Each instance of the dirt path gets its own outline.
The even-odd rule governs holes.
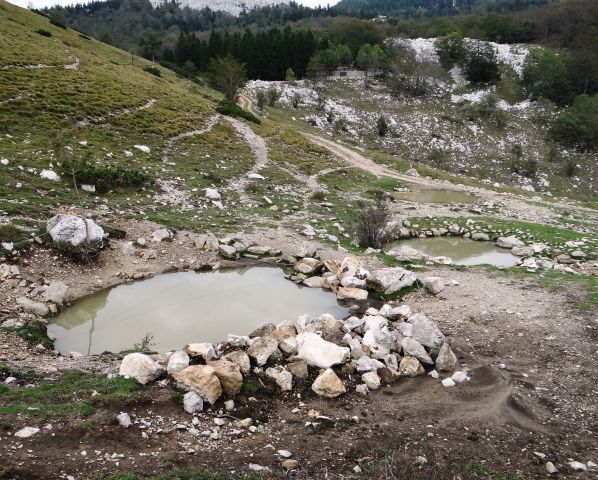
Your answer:
[[[134,112],[142,111],[153,107],[156,102],[156,99],[149,99],[147,102],[139,106],[127,108],[111,112],[109,112],[105,115],[101,117],[87,117],[77,122],[77,126],[84,127],[90,125],[100,125],[106,123],[109,118],[113,119]]]
[[[206,124],[203,128],[197,129],[179,134],[167,140],[162,156],[162,162],[168,162],[173,149],[175,143],[185,138],[201,135],[210,131],[216,126],[219,121],[220,117],[219,115],[214,115],[209,117]]]

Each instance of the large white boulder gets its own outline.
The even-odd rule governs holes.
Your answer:
[[[417,279],[416,275],[410,271],[400,267],[392,267],[390,268],[383,268],[371,272],[367,280],[368,287],[375,289],[373,290],[381,291],[386,294],[392,294],[404,288],[411,286]]]
[[[343,383],[331,368],[329,368],[319,375],[313,383],[311,388],[316,394],[316,395],[328,398],[334,398],[346,392],[346,389]]]
[[[453,371],[458,364],[457,356],[455,355],[447,342],[445,342],[440,349],[437,356],[435,361],[436,365],[436,369],[439,371]]]
[[[247,353],[250,357],[254,359],[255,363],[259,366],[265,365],[269,358],[278,348],[278,341],[274,338],[269,336],[267,337],[258,337],[253,339],[252,343],[248,349]]]
[[[190,359],[188,354],[182,350],[173,352],[168,358],[167,363],[167,374],[171,375],[189,366]]]
[[[104,230],[91,219],[84,219],[80,217],[72,215],[58,214],[51,218],[46,225],[46,230],[50,235],[53,241],[58,242],[67,242],[74,246],[78,246],[82,243],[101,242],[104,237]]]
[[[359,301],[368,299],[368,294],[367,290],[359,288],[342,287],[338,289],[337,296],[337,300],[357,300]]]
[[[399,375],[413,377],[426,373],[424,369],[420,363],[417,358],[410,356],[404,356],[401,360],[399,366]]]
[[[196,393],[205,401],[214,404],[218,398],[222,395],[222,388],[214,369],[210,366],[202,365],[192,365],[172,375],[179,388]]]
[[[340,347],[335,344],[322,339],[319,335],[310,332],[302,333],[297,336],[297,344],[298,348],[297,357],[306,361],[308,365],[323,368],[328,368],[332,366],[346,362],[349,358],[350,354],[349,348],[344,347]]]
[[[132,353],[125,356],[122,361],[119,370],[119,375],[133,378],[141,384],[146,384],[155,380],[164,372],[163,367],[147,355],[140,353]]]
[[[438,327],[436,323],[429,319],[424,314],[416,314],[409,317],[408,322],[413,325],[412,338],[428,349],[433,358],[436,356],[445,339],[444,335]]]
[[[224,358],[209,363],[209,366],[213,368],[215,374],[218,378],[225,394],[232,397],[238,394],[241,390],[243,382],[243,377],[239,365]]]
[[[377,327],[368,329],[364,334],[362,343],[370,348],[373,357],[380,359],[382,359],[391,352],[392,338],[387,326],[377,326]]]
[[[50,312],[49,308],[45,304],[40,302],[36,302],[26,297],[18,297],[16,300],[17,304],[26,312],[43,317],[49,314]]]
[[[496,242],[496,246],[500,247],[501,248],[511,249],[514,247],[519,247],[524,246],[524,243],[516,237],[512,235],[511,236],[503,237],[498,237],[497,241]]]
[[[193,414],[194,413],[203,410],[203,400],[201,396],[194,392],[188,392],[184,394],[183,400],[184,410],[189,413]]]
[[[267,376],[275,380],[275,381],[282,391],[292,391],[292,373],[281,366],[278,366],[273,368],[268,368],[265,372]]]
[[[58,281],[59,282],[53,282],[47,287],[42,296],[44,300],[52,302],[59,305],[62,305],[66,297],[68,291],[68,287],[62,282]]]
[[[417,358],[421,363],[428,365],[433,365],[433,360],[425,349],[420,343],[413,339],[408,337],[402,338],[401,345],[405,356],[409,356]]]

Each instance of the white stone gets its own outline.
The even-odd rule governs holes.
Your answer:
[[[129,414],[125,413],[126,412],[121,412],[116,418],[121,426],[127,428],[132,425],[132,422],[130,417]]]
[[[58,181],[60,180],[60,176],[55,172],[51,170],[42,170],[40,173],[40,177],[46,179],[53,181]]]
[[[216,201],[221,199],[221,195],[217,189],[210,188],[206,188],[205,191],[205,197],[211,200],[216,200]]]
[[[52,282],[46,289],[43,293],[42,296],[44,300],[52,302],[58,305],[62,305],[64,301],[67,294],[68,288],[63,282],[57,281],[59,282]]]
[[[558,473],[558,470],[552,462],[548,461],[547,463],[546,461],[546,469],[549,474],[554,474]]]
[[[417,279],[416,275],[410,271],[397,266],[392,268],[384,268],[371,272],[367,280],[368,286],[370,286],[376,290],[384,292],[386,294],[392,294],[404,288],[411,286]]]
[[[278,341],[272,337],[258,337],[253,339],[251,344],[247,351],[249,357],[253,358],[258,366],[262,366],[265,365],[269,358],[278,348]]]
[[[423,346],[417,341],[410,337],[406,337],[401,340],[401,346],[402,346],[404,355],[414,357],[418,359],[422,363],[428,365],[433,365],[433,360]]]
[[[203,401],[202,397],[195,392],[186,392],[183,399],[184,410],[188,413],[192,414],[199,411],[203,411]]]
[[[167,371],[169,375],[180,371],[189,366],[190,361],[189,356],[184,350],[179,350],[174,352],[168,357],[167,366]]]
[[[306,361],[308,365],[323,368],[328,368],[332,366],[346,362],[349,358],[350,354],[349,348],[344,347],[340,347],[323,339],[319,335],[309,332],[298,334],[297,339],[298,350],[297,357]]]
[[[435,361],[436,367],[439,371],[453,371],[456,367],[458,363],[457,357],[455,355],[447,342],[445,342],[440,349]]]
[[[413,325],[412,338],[417,341],[423,346],[428,348],[432,356],[436,356],[440,348],[446,339],[438,327],[436,323],[429,319],[424,314],[416,314],[409,317],[408,322]]]
[[[455,381],[451,378],[446,378],[442,380],[442,385],[448,388],[449,387],[453,387],[456,385]]]
[[[322,396],[328,398],[334,398],[346,392],[345,386],[332,369],[329,368],[319,375],[313,383],[311,388],[318,396]]]
[[[292,391],[292,376],[291,372],[287,371],[284,367],[279,366],[277,367],[273,367],[266,369],[265,373],[269,377],[275,380],[275,381],[282,391]]]
[[[28,438],[32,436],[40,431],[40,429],[35,427],[24,427],[15,433],[14,436],[20,438]]]
[[[375,390],[379,388],[381,383],[381,380],[379,376],[374,372],[367,372],[362,375],[361,379],[363,383],[367,386],[369,390]]]
[[[422,282],[425,289],[429,292],[435,295],[439,294],[443,291],[445,287],[445,283],[443,279],[439,277],[433,276],[425,277]]]
[[[468,376],[466,372],[462,371],[457,371],[451,376],[452,380],[456,383],[461,383],[467,380],[468,380]]]
[[[196,343],[188,344],[185,348],[185,352],[191,357],[201,357],[207,362],[211,360],[216,356],[213,344],[206,342],[202,343]]]
[[[569,467],[575,471],[585,471],[587,470],[587,466],[583,463],[576,461],[572,461],[568,463]]]
[[[68,242],[75,247],[84,242],[101,242],[104,237],[104,230],[92,220],[71,215],[59,214],[51,218],[46,225],[46,230],[50,235],[53,241]]]
[[[122,361],[119,370],[119,375],[133,378],[141,384],[146,384],[158,378],[163,373],[164,368],[147,355],[140,353],[132,353],[125,356]]]

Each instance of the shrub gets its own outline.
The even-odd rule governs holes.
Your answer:
[[[463,39],[463,35],[459,32],[456,31],[437,38],[435,42],[435,49],[441,64],[444,68],[449,69],[455,65],[460,63],[464,60],[466,52]]]
[[[484,42],[480,42],[469,48],[468,47],[464,67],[464,72],[467,79],[473,83],[493,83],[500,79],[499,65],[493,47],[489,44]]]
[[[277,88],[273,87],[271,87],[267,92],[268,104],[270,107],[274,106],[276,102],[280,99],[281,95],[281,93]]]
[[[466,113],[467,119],[471,121],[488,120],[497,127],[502,129],[508,124],[508,116],[505,111],[498,107],[498,101],[495,95],[488,95],[479,102],[470,104],[466,108]]]
[[[573,177],[576,171],[577,166],[575,161],[573,158],[569,157],[566,164],[565,169],[565,173],[569,178]]]
[[[40,35],[47,37],[52,37],[52,33],[46,30],[43,29],[39,29],[35,31]]]
[[[263,110],[266,104],[267,100],[267,95],[265,91],[260,89],[256,93],[256,105],[259,110]]]
[[[299,108],[301,101],[301,96],[299,93],[295,93],[292,98],[292,107],[295,109]]]
[[[296,80],[296,75],[293,69],[289,67],[286,71],[285,76],[285,81],[290,82],[292,82]]]
[[[551,50],[542,48],[536,48],[531,51],[526,58],[523,71],[523,83],[530,95],[535,99],[542,97],[550,100],[560,105],[564,105],[568,103],[572,100],[572,89],[567,68],[567,58],[563,55],[558,55]]]
[[[161,77],[161,71],[157,68],[153,66],[147,66],[143,68],[143,70],[157,77]]]
[[[79,263],[89,263],[98,257],[104,245],[102,240],[96,240],[98,241],[83,242],[76,246],[74,246],[69,242],[62,241],[58,242],[54,242],[50,245],[60,253]]]
[[[243,118],[257,124],[261,124],[260,119],[248,111],[243,109],[233,102],[224,100],[225,101],[220,102],[216,108],[216,111],[224,115],[229,115],[235,117]]]
[[[592,96],[582,95],[578,96],[570,107],[564,112],[560,114],[551,127],[551,134],[554,139],[559,142],[566,145],[575,146],[585,150],[598,150],[598,94]]]
[[[67,19],[65,14],[64,9],[58,6],[54,6],[56,7],[51,8],[48,16],[51,24],[60,28],[67,29]]]
[[[147,184],[152,183],[152,179],[146,174],[137,170],[120,166],[99,166],[91,164],[85,160],[79,162],[65,163],[62,168],[62,174],[66,177],[73,177],[78,185],[83,184],[94,185],[97,193],[104,193],[112,189],[126,187],[135,187],[139,188]]]
[[[360,247],[365,248],[369,247],[376,248],[380,248],[388,240],[387,235],[384,230],[389,218],[389,211],[388,206],[385,202],[379,201],[374,204],[360,209],[353,214],[352,223],[352,230]]]
[[[387,134],[389,126],[387,121],[385,117],[381,115],[378,119],[376,125],[377,131],[379,136],[383,137]]]

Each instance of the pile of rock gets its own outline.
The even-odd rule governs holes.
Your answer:
[[[184,397],[184,409],[191,413],[202,410],[204,403],[214,404],[223,397],[231,399],[241,392],[244,384],[252,378],[252,383],[268,384],[283,393],[308,385],[317,396],[333,398],[352,390],[362,395],[404,377],[413,377],[424,374],[428,368],[432,377],[438,379],[440,372],[453,372],[458,366],[458,360],[437,324],[422,314],[412,314],[410,306],[386,304],[380,309],[369,308],[362,317],[353,316],[341,321],[326,313],[315,319],[303,315],[296,321],[284,321],[277,326],[271,324],[263,325],[246,337],[230,336],[228,341],[215,345],[208,343],[194,343],[168,355],[161,364],[152,357],[139,353],[132,353],[123,358],[119,374],[130,377],[145,385],[167,374],[177,386],[187,392]],[[469,379],[468,372],[457,371],[441,381],[448,387]]]

